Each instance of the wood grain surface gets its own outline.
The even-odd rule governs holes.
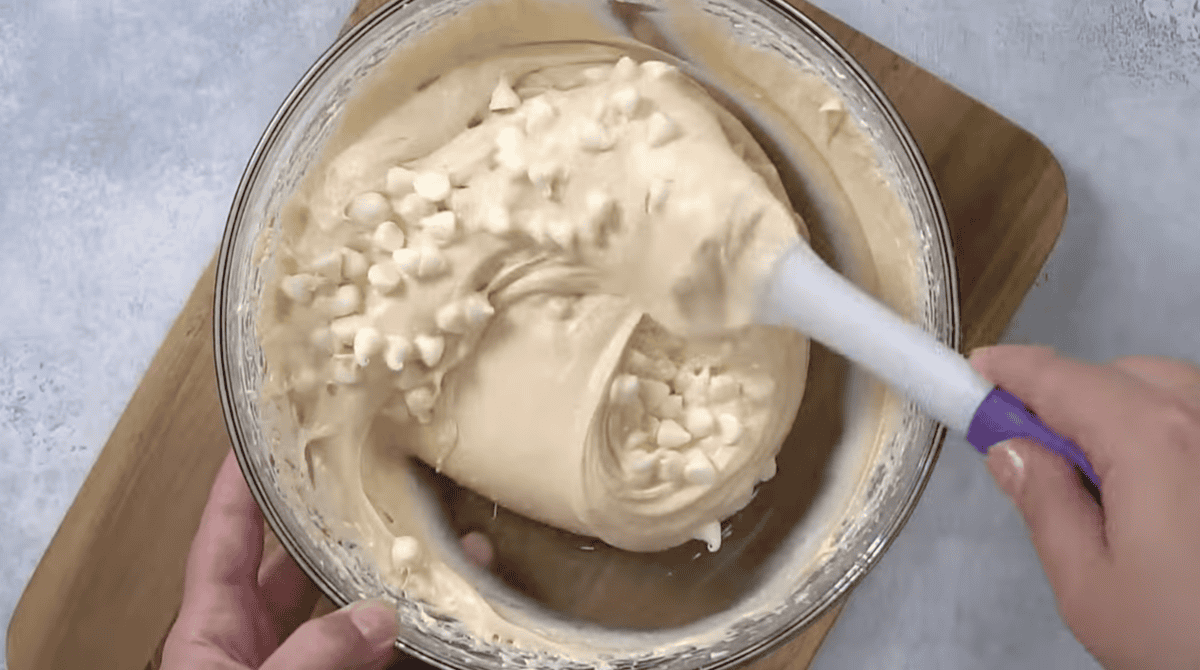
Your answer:
[[[9,670],[139,670],[156,665],[152,660],[179,607],[183,564],[213,477],[229,446],[216,387],[211,323],[215,259],[208,266],[150,366],[33,575],[15,611],[8,630],[7,659]],[[965,350],[996,341],[1037,276],[1060,233],[1067,206],[1066,182],[1056,159],[1038,140],[988,108],[807,3],[794,2],[842,43],[880,84],[908,124],[924,152],[945,204],[956,253]],[[801,670],[807,668],[841,608],[837,606],[776,653],[751,666],[757,670]],[[382,0],[365,0],[351,14],[348,27],[382,4]],[[318,612],[329,611],[328,601],[318,604]]]

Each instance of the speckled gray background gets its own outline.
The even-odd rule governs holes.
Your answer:
[[[262,128],[292,85],[334,36],[354,0],[209,0],[198,2],[175,0],[0,0],[0,364],[0,625],[6,626],[20,592],[163,336],[216,246],[237,179]],[[1091,360],[1138,352],[1200,359],[1200,221],[1197,217],[1200,169],[1200,10],[1194,0],[821,0],[827,10],[999,110],[1041,137],[1059,157],[1067,174],[1072,204],[1065,231],[1048,265],[1048,278],[1026,299],[1007,337],[1012,341],[1048,343]],[[1096,668],[1062,624],[1018,518],[997,492],[978,459],[960,440],[950,440],[912,521],[877,568],[861,584],[817,659],[817,670],[1028,668]]]

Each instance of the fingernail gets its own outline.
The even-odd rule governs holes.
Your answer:
[[[1011,499],[1015,500],[1020,491],[1025,475],[1025,464],[1023,459],[1013,448],[1010,442],[1006,441],[992,446],[988,452],[986,461],[988,468],[1001,490]]]
[[[377,645],[388,643],[395,639],[399,631],[399,625],[397,612],[394,606],[385,600],[381,599],[369,599],[356,602],[344,607],[343,611],[348,611],[351,621],[368,642]]]

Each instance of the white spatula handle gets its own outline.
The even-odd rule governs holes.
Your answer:
[[[794,328],[866,368],[916,403],[929,414],[953,429],[966,433],[977,410],[994,387],[971,368],[964,357],[947,347],[925,331],[901,317],[828,266],[806,244],[800,243],[782,257],[766,287],[760,315],[762,321]]]

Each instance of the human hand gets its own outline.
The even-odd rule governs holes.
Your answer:
[[[1071,465],[1037,444],[1018,439],[992,447],[987,456],[988,469],[1023,515],[1064,619],[1079,640],[1108,670],[1200,670],[1200,368],[1169,359],[1127,358],[1105,365],[1092,365],[1060,357],[1048,348],[1001,346],[973,352],[970,363],[985,377],[1019,397],[1052,428],[1075,441],[1086,454],[1101,481],[1102,508],[1085,490]]]
[[[163,647],[163,670],[375,670],[385,668],[396,656],[394,644],[400,626],[395,608],[385,602],[364,601],[305,623],[320,593],[282,547],[263,560],[264,527],[262,515],[246,484],[231,451],[216,477],[188,558],[181,609]]]

